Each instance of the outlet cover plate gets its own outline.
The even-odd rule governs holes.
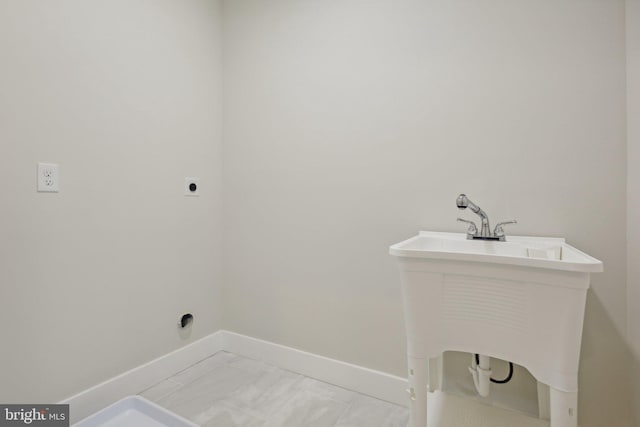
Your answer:
[[[51,163],[38,163],[37,172],[37,192],[59,192],[59,165]]]

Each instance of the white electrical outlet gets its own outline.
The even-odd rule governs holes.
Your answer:
[[[37,192],[59,192],[59,164],[43,163],[38,163],[37,174]]]
[[[185,188],[184,192],[185,196],[199,196],[199,178],[190,177],[186,177],[185,180]]]

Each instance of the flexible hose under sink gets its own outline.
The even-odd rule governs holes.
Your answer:
[[[507,383],[512,379],[514,370],[513,363],[508,361],[509,365],[509,372],[506,378],[502,380],[497,380],[493,378],[489,378],[492,383],[500,384],[504,384]],[[475,353],[476,363],[477,364],[479,364],[479,355]]]

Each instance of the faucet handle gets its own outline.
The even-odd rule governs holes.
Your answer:
[[[476,235],[478,230],[476,224],[472,221],[461,218],[457,218],[457,221],[462,222],[469,224],[469,227],[467,231],[467,235],[470,236]]]
[[[509,220],[511,221],[507,221],[501,222],[495,225],[494,231],[494,235],[497,237],[502,237],[505,235],[503,227],[504,225],[513,224],[517,224],[517,220]]]

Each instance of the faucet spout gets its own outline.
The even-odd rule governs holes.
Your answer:
[[[488,238],[492,236],[490,228],[488,216],[480,207],[475,204],[464,194],[460,194],[456,201],[457,207],[462,210],[468,208],[476,214],[480,216],[481,220],[481,224],[478,236],[485,238]]]

